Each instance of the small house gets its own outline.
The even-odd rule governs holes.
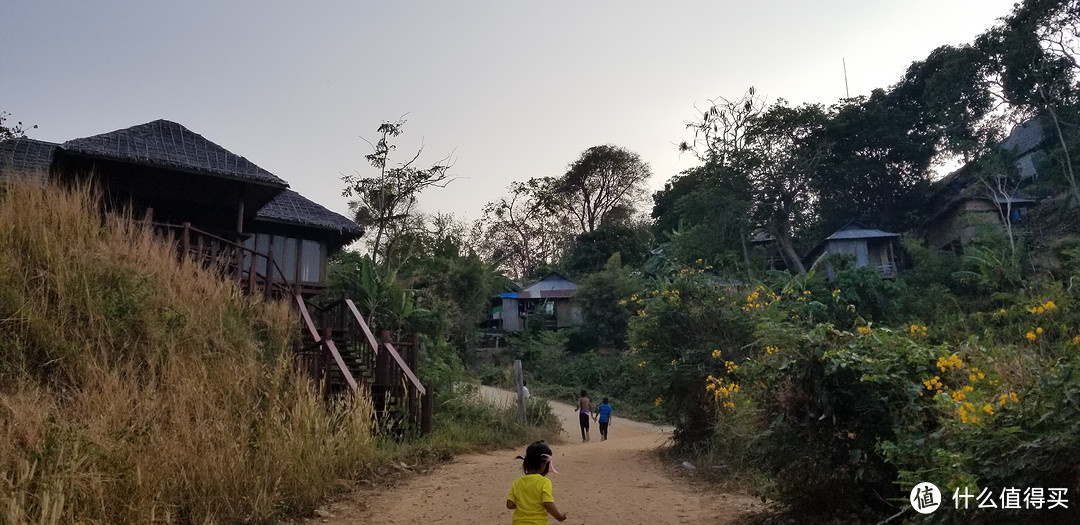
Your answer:
[[[1015,157],[1015,174],[999,174],[984,181],[977,176],[974,163],[970,163],[951,173],[934,184],[934,192],[930,199],[929,219],[924,223],[926,240],[932,247],[940,249],[956,249],[967,244],[982,230],[989,228],[1000,228],[1008,221],[1008,226],[1023,229],[1029,209],[1038,202],[1018,189],[1038,176],[1036,167],[1046,156],[1041,147],[1043,136],[1040,119],[1032,119],[1015,128],[1002,143],[1001,148],[1012,152]]]
[[[573,297],[577,285],[557,272],[551,272],[532,285],[519,292],[505,293],[501,294],[501,306],[499,310],[504,331],[511,332],[524,330],[527,316],[539,314],[545,320],[548,327],[555,329],[583,324],[583,317],[580,307],[575,304]]]
[[[851,221],[818,244],[810,253],[807,259],[811,264],[823,255],[827,258],[834,254],[845,254],[854,255],[855,267],[873,266],[879,269],[885,278],[895,278],[897,271],[897,256],[898,248],[895,244],[900,235],[866,227],[856,221]],[[830,282],[837,277],[832,264],[827,262],[826,271]]]

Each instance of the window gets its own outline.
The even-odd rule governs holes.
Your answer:
[[[284,238],[284,258],[279,264],[287,280],[292,281],[296,280],[297,259],[298,255],[297,248],[297,239],[293,238]]]
[[[321,244],[315,241],[305,240],[300,241],[301,250],[298,280],[302,282],[322,282],[322,248]]]
[[[269,243],[269,236],[265,234],[258,234],[256,237],[255,252],[262,254],[267,254]],[[262,275],[266,275],[266,264],[267,262],[265,257],[256,257],[257,274]]]

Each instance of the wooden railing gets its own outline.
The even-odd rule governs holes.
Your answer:
[[[415,374],[418,365],[419,339],[414,335],[411,341],[391,341],[390,331],[385,331],[377,338],[351,299],[342,297],[324,304],[310,303],[287,277],[274,259],[272,243],[266,253],[258,252],[239,243],[193,227],[189,223],[179,224],[149,223],[157,235],[169,238],[176,245],[181,258],[187,258],[219,271],[223,276],[235,279],[247,293],[261,292],[264,297],[292,298],[299,314],[304,336],[295,348],[295,357],[299,366],[324,383],[328,394],[345,387],[352,393],[364,388],[384,414],[397,411],[409,425],[425,433],[431,430],[432,397]]]
[[[156,234],[170,238],[182,256],[200,262],[206,267],[216,268],[224,275],[232,278],[238,282],[246,292],[261,291],[264,296],[282,298],[291,296],[296,292],[296,288],[274,259],[272,241],[265,254],[249,248],[238,242],[193,227],[187,222],[180,225],[161,223],[150,223]]]
[[[369,392],[379,412],[385,415],[396,413],[413,428],[426,432],[431,429],[431,396],[413,371],[418,367],[419,337],[414,335],[411,341],[392,341],[390,331],[385,331],[377,338],[351,299],[343,297],[321,304],[313,304],[297,294],[295,299],[311,342],[297,350],[297,358],[317,377],[326,378],[328,390],[333,391],[335,386],[331,380],[335,374],[340,374],[351,389],[362,388]]]

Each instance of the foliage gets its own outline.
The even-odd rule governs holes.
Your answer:
[[[626,349],[626,329],[630,316],[627,300],[641,288],[640,278],[634,275],[629,267],[622,265],[619,253],[615,253],[608,261],[606,267],[601,271],[589,275],[576,290],[574,297],[585,316],[585,328],[595,335],[597,343],[619,349]]]
[[[21,121],[17,122],[13,125],[5,125],[4,122],[10,119],[10,114],[4,111],[0,111],[0,140],[19,138],[25,136],[28,129],[37,129],[38,125],[34,125],[27,127]]]
[[[627,222],[644,193],[644,189],[651,172],[648,164],[641,160],[640,156],[624,148],[612,145],[593,146],[585,150],[577,160],[571,164],[566,174],[557,181],[551,191],[557,208],[572,217],[580,234],[595,232],[599,227]]]
[[[515,182],[510,185],[510,194],[484,205],[484,218],[478,223],[481,234],[481,251],[486,259],[507,270],[515,277],[522,278],[533,274],[538,268],[552,263],[561,256],[573,235],[569,220],[557,211],[556,203],[551,197],[556,181],[553,177],[529,179],[525,182]]]
[[[672,280],[680,285],[639,300],[640,312],[631,325],[630,337],[641,359],[642,383],[678,425],[676,449],[718,462],[740,473],[767,476],[766,494],[793,509],[820,509],[822,500],[868,519],[892,513],[906,505],[907,490],[918,481],[932,481],[946,492],[1007,487],[1073,487],[1078,480],[1069,451],[1076,446],[1075,406],[1067,400],[1080,385],[1072,371],[1080,357],[1076,304],[1060,282],[1025,279],[1024,284],[990,302],[944,312],[909,308],[913,297],[925,296],[934,275],[947,278],[960,262],[937,258],[915,249],[915,259],[930,266],[911,283],[886,281],[867,269],[845,269],[839,260],[836,282],[827,283],[812,271],[799,277],[776,273],[767,281],[742,290],[711,290],[694,270],[685,268]],[[710,320],[728,340],[685,336]],[[709,312],[700,298],[711,296],[716,306]],[[956,287],[958,292],[978,294],[986,291]],[[918,310],[932,317],[905,317]],[[986,518],[972,510],[965,519]]]
[[[657,238],[666,239],[665,253],[678,263],[688,265],[699,259],[711,262],[722,275],[743,277],[763,270],[764,263],[752,264],[747,238],[755,226],[749,214],[753,203],[747,176],[736,170],[709,161],[703,166],[685,171],[669,180],[661,191],[654,193],[652,216],[656,220],[654,228]]]
[[[384,275],[380,272],[371,256],[351,251],[342,251],[335,255],[330,262],[327,281],[330,291],[348,294],[352,298],[370,326],[393,331],[403,328],[406,320],[414,313],[414,304],[413,295],[398,282],[396,270]]]
[[[422,148],[409,160],[393,165],[389,154],[397,147],[388,140],[397,137],[402,133],[405,120],[401,119],[394,122],[385,121],[378,127],[379,139],[372,147],[372,153],[365,155],[365,159],[379,172],[377,176],[363,177],[358,174],[344,176],[342,180],[346,183],[343,196],[357,199],[350,202],[350,207],[355,213],[355,221],[369,230],[374,229],[374,235],[369,236],[371,258],[386,273],[393,263],[400,264],[408,251],[397,245],[414,226],[413,216],[418,195],[430,187],[444,187],[452,181],[448,172],[451,167],[448,157],[427,168],[421,168],[414,165],[422,152]]]
[[[618,253],[623,263],[631,267],[640,267],[645,261],[649,253],[649,232],[642,227],[632,227],[616,225],[605,225],[592,232],[582,234],[577,236],[572,246],[560,261],[560,267],[565,270],[568,277],[575,278],[603,270],[609,258]]]

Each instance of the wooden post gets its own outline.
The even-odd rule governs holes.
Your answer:
[[[187,258],[190,247],[190,222],[184,222],[182,226],[183,226],[183,230],[181,242],[181,254],[182,258]]]
[[[520,360],[514,360],[514,371],[516,387],[519,422],[523,425],[526,421],[525,412],[522,365]]]
[[[266,269],[264,277],[264,289],[263,293],[264,297],[269,298],[270,296],[274,264],[273,251],[273,236],[270,236],[268,241]]]
[[[391,358],[388,351],[385,350],[385,345],[376,357],[376,375],[375,384],[381,386],[391,386]],[[387,330],[383,330],[380,335],[380,345],[390,341],[390,332]]]
[[[248,271],[247,290],[248,293],[254,293],[257,270],[257,252],[252,252]],[[238,258],[242,263],[243,254],[243,250],[238,250]]]
[[[416,424],[421,424],[422,415],[420,395],[419,390],[413,388],[409,388],[409,406],[410,416]],[[420,346],[420,337],[418,333],[414,333],[408,359],[406,361],[414,374],[418,374],[418,357]]]
[[[433,428],[433,409],[435,392],[433,388],[428,385],[426,394],[421,399],[421,413],[420,430],[422,434],[428,434],[432,432]]]

